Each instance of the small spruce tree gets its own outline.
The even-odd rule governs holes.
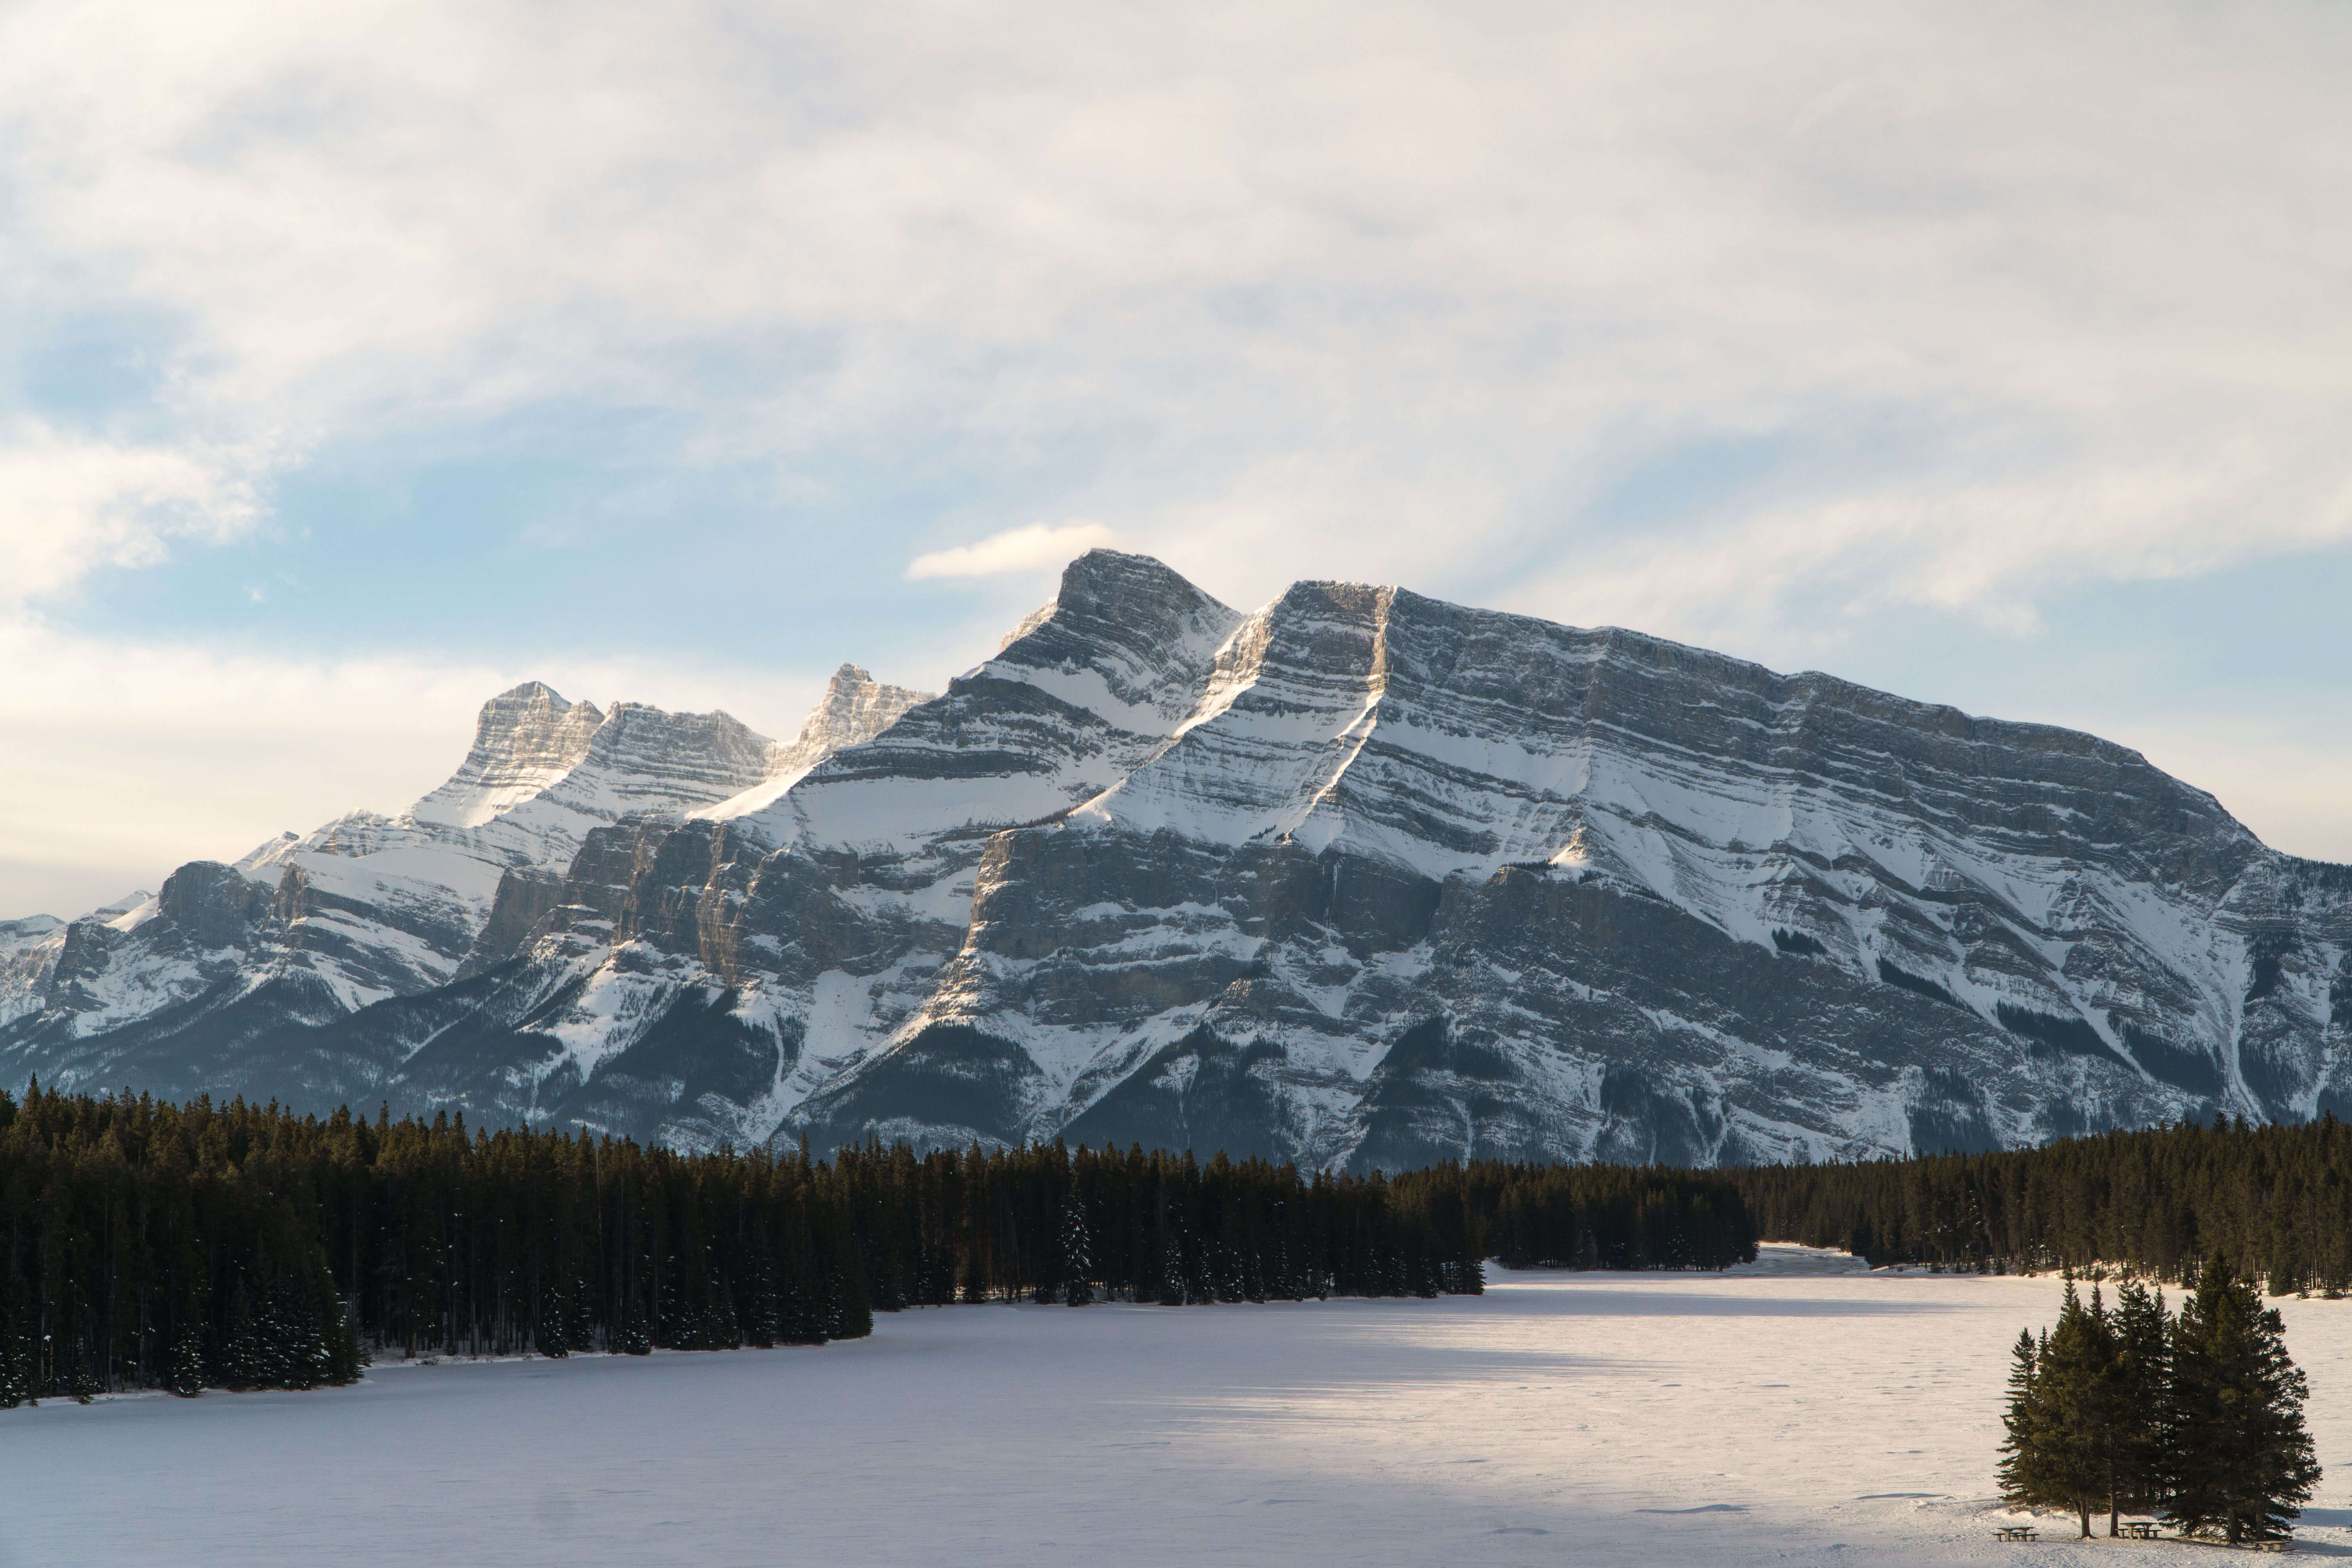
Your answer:
[[[369,1357],[361,1343],[357,1310],[335,1291],[331,1276],[324,1268],[322,1258],[320,1270],[323,1304],[327,1314],[323,1328],[324,1353],[320,1381],[331,1385],[347,1385],[359,1380]]]
[[[23,1316],[6,1294],[0,1294],[0,1408],[13,1408],[27,1403],[37,1403],[36,1363],[29,1333],[26,1331]]]
[[[204,1387],[205,1373],[202,1325],[194,1311],[190,1311],[184,1317],[173,1348],[168,1384],[171,1394],[184,1398],[194,1398],[200,1395]]]
[[[62,1381],[66,1394],[77,1403],[87,1406],[104,1388],[92,1348],[85,1342],[73,1345],[70,1362]]]
[[[625,1306],[621,1320],[612,1337],[612,1348],[615,1352],[632,1355],[648,1355],[653,1348],[650,1333],[635,1300],[631,1300]]]
[[[1093,1266],[1089,1234],[1076,1193],[1073,1191],[1065,1198],[1061,1241],[1065,1303],[1073,1307],[1090,1304],[1094,1300]]]
[[[1172,1226],[1165,1236],[1162,1252],[1160,1305],[1181,1306],[1187,1303],[1186,1277],[1182,1249]]]
[[[541,1293],[537,1320],[533,1331],[533,1342],[537,1352],[552,1359],[568,1357],[572,1347],[570,1336],[570,1305],[565,1293],[561,1288],[551,1288]]]
[[[222,1385],[241,1392],[266,1385],[265,1353],[260,1346],[261,1329],[257,1321],[257,1312],[241,1280],[232,1297],[229,1331],[220,1365]]]
[[[594,1307],[586,1280],[576,1276],[568,1296],[568,1313],[564,1321],[563,1331],[568,1349],[593,1350],[596,1342],[596,1326]]]

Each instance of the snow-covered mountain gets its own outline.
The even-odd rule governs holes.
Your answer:
[[[797,741],[774,746],[726,719],[619,706],[609,716],[530,686],[494,700],[459,773],[400,818],[352,817],[226,865],[184,867],[141,910],[0,942],[0,1068],[82,1082],[462,1108],[474,1118],[585,1124],[677,1141],[1138,1142],[1393,1168],[1461,1154],[1727,1162],[2003,1145],[2218,1110],[2276,1118],[2352,1109],[2352,871],[2271,852],[2208,797],[2100,739],[1915,703],[1815,674],[1792,676],[1620,629],[1585,630],[1439,603],[1399,589],[1308,582],[1245,616],[1150,560],[1097,551],[1071,564],[1055,599],[937,698],[883,687],[846,666]]]
[[[805,770],[812,757],[874,732],[923,695],[881,685],[845,665],[797,742],[779,745],[722,713],[680,715],[623,701],[605,713],[531,682],[492,699],[482,710],[473,747],[452,778],[396,817],[357,811],[300,837],[289,833],[230,864],[195,861],[174,871],[158,891],[65,925],[40,916],[0,931],[0,1062],[82,1085],[127,1082],[176,1095],[243,1093],[303,1101],[359,1091],[383,1076],[310,1055],[310,1033],[387,999],[428,992],[461,975],[483,938],[536,917],[593,829],[624,818],[660,821]]]

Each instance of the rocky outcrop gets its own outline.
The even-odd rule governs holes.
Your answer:
[[[878,734],[930,694],[876,681],[864,668],[845,662],[833,674],[825,694],[793,741],[772,746],[763,778],[757,784],[716,809],[714,816],[729,818],[750,815],[772,805],[818,764],[840,751]]]
[[[448,781],[416,803],[409,814],[415,821],[464,828],[479,826],[562,780],[585,759],[605,716],[592,703],[569,703],[546,684],[527,682],[492,699],[479,714],[475,742],[465,761]]]
[[[272,910],[272,900],[266,889],[255,885],[231,865],[199,860],[182,867],[164,881],[157,897],[157,913],[191,949],[204,952],[247,946],[252,938],[254,926]]]
[[[2219,1112],[2290,1119],[2352,1110],[2352,872],[2271,852],[2209,797],[2095,736],[1971,717],[1813,674],[1789,675],[1623,630],[1577,628],[1439,603],[1401,589],[1308,582],[1244,616],[1149,559],[1097,551],[1071,564],[1056,598],[938,697],[919,700],[846,667],[791,746],[617,704],[562,777],[460,832],[498,867],[441,921],[386,891],[332,903],[321,872],[413,848],[423,819],[352,819],[253,861],[280,879],[255,951],[317,955],[338,920],[406,933],[410,975],[373,970],[365,1004],[258,1034],[215,1062],[299,1060],[310,1089],[677,1141],[1144,1142],[1369,1168],[1465,1156],[1729,1162],[2018,1145],[2072,1131]],[[571,710],[528,689],[506,695],[448,797],[473,799],[567,753]],[[105,928],[75,949],[81,995],[102,998],[145,928]],[[194,878],[152,916],[197,949],[231,928]]]

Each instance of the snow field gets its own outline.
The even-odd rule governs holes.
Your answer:
[[[0,1413],[0,1568],[96,1563],[954,1564],[1117,1562],[1147,1564],[1958,1563],[2163,1561],[2210,1550],[2169,1542],[1998,1545],[1990,1491],[2008,1348],[2018,1329],[2054,1318],[2059,1281],[1863,1272],[1850,1258],[1772,1247],[1756,1268],[1717,1276],[1500,1273],[1485,1298],[1218,1307],[953,1307],[881,1316],[873,1340],[813,1349],[375,1368],[358,1388],[307,1394],[127,1398]],[[2287,1301],[2287,1342],[2314,1384],[2310,1417],[2327,1477],[2298,1550],[2352,1556],[2352,1302]]]

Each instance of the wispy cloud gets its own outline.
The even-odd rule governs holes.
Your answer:
[[[70,435],[28,416],[0,426],[0,608],[66,592],[100,568],[151,565],[163,559],[174,540],[222,542],[251,529],[261,510],[249,461],[221,454],[198,454],[166,447],[127,445]]]
[[[908,579],[972,578],[1056,568],[1085,551],[1116,542],[1112,530],[1097,522],[1076,521],[1057,526],[1034,524],[995,533],[971,543],[921,554],[909,563],[905,574]]]

